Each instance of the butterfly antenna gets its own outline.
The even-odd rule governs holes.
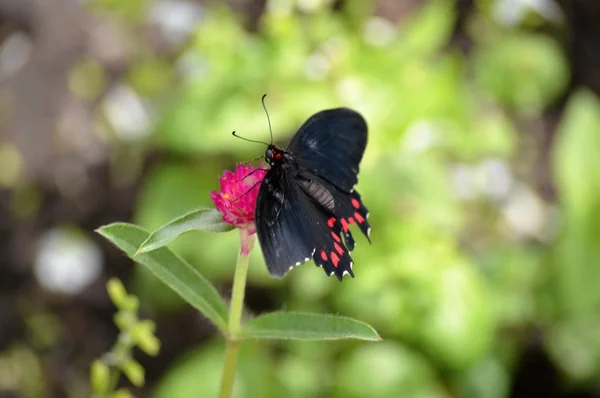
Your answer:
[[[273,143],[273,135],[272,131],[270,118],[264,101],[267,94],[264,94],[262,97],[261,101],[267,117],[270,132],[271,144],[272,145]]]
[[[270,144],[260,141],[248,139],[244,137],[238,136],[234,130],[231,134],[237,138],[250,142],[257,143],[265,145],[269,146],[268,145]]]

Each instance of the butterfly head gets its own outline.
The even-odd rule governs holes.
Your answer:
[[[282,161],[284,157],[285,152],[279,148],[275,145],[271,144],[267,148],[265,152],[265,158],[268,164],[273,167]]]

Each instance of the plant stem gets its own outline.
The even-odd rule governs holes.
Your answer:
[[[226,345],[224,365],[223,373],[221,383],[220,398],[230,398],[232,394],[236,370],[237,361],[240,347],[240,342],[228,338]]]
[[[226,340],[226,347],[223,373],[221,383],[220,398],[230,398],[232,394],[238,356],[241,343],[238,338],[241,327],[241,321],[244,304],[244,297],[248,266],[248,256],[253,244],[254,237],[248,233],[246,229],[240,229],[241,246],[236,267],[231,298],[228,328],[228,334]]]

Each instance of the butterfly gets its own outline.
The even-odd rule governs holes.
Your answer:
[[[367,142],[367,125],[365,119],[355,111],[344,107],[322,111],[315,114],[306,121],[292,138],[285,151],[272,143],[268,145],[264,156],[270,167],[261,183],[256,203],[255,216],[256,231],[266,265],[271,276],[281,278],[295,267],[313,259],[316,265],[323,268],[328,276],[334,275],[341,281],[346,273],[353,277],[353,262],[349,252],[355,248],[355,242],[350,230],[351,225],[356,224],[370,242],[370,226],[367,220],[369,214],[359,194],[354,188],[358,181],[359,167]]]

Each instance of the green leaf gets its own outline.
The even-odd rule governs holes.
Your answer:
[[[211,232],[226,232],[235,228],[230,224],[223,222],[221,213],[215,209],[207,208],[192,211],[173,220],[150,234],[150,235],[141,245],[136,254],[150,252],[151,251],[166,245],[175,239],[180,235],[193,230],[197,230]]]
[[[289,312],[276,312],[259,316],[249,321],[242,331],[241,337],[245,339],[282,339],[305,340],[322,340],[355,339],[377,341],[382,339],[373,328],[365,323],[349,318],[340,316]]]
[[[145,266],[163,282],[176,292],[185,300],[201,312],[219,328],[223,331],[226,330],[228,313],[227,306],[213,285],[195,269],[178,256],[166,248],[161,248],[149,253],[135,255],[137,249],[148,237],[149,233],[136,225],[125,223],[115,223],[98,228],[97,232],[123,251],[135,261]]]
[[[559,305],[558,310],[566,317],[588,317],[596,314],[600,304],[600,292],[596,282],[600,276],[600,269],[597,265],[600,251],[597,238],[600,234],[600,137],[598,133],[600,126],[600,100],[588,90],[580,89],[571,96],[557,131],[553,152],[554,175],[561,208],[561,233],[550,257],[554,263],[555,281],[558,292],[555,296]]]
[[[476,47],[473,58],[474,62],[476,79],[483,88],[505,104],[515,107],[520,113],[531,112],[539,112],[540,108],[552,102],[564,92],[569,80],[569,70],[567,61],[564,53],[555,41],[544,35],[520,33],[506,35],[502,40],[495,40]]]

